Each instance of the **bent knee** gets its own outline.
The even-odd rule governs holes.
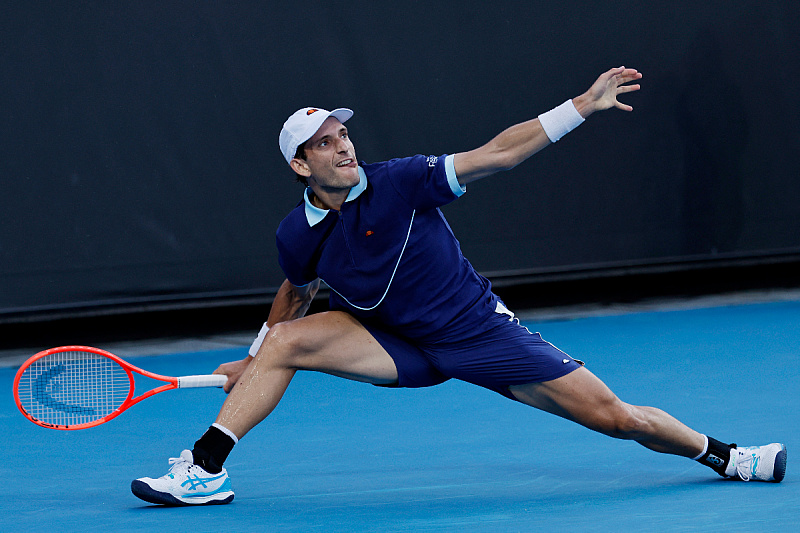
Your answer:
[[[279,323],[270,328],[255,358],[262,362],[278,363],[282,366],[291,366],[295,363],[297,358],[310,351],[310,344],[308,341],[307,336],[303,335],[301,330],[294,321]]]

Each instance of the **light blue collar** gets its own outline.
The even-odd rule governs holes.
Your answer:
[[[313,205],[309,198],[308,192],[310,188],[307,188],[304,192],[305,212],[309,226],[312,227],[322,221],[328,213],[329,210],[319,208]],[[359,183],[355,186],[351,188],[345,202],[349,202],[357,198],[367,187],[367,178],[362,168],[359,165],[358,170],[360,179]]]

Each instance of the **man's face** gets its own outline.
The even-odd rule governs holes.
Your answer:
[[[308,177],[308,184],[313,187],[317,186],[323,190],[331,192],[336,189],[349,189],[359,183],[358,165],[353,144],[350,140],[347,129],[339,120],[333,117],[328,117],[321,127],[305,144],[305,161],[306,171],[310,173]]]

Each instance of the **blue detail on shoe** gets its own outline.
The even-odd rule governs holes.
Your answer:
[[[191,485],[187,489],[192,490],[201,485],[205,488],[207,487],[207,483],[210,483],[219,479],[227,475],[223,473],[217,476],[209,478],[202,478],[198,476],[192,477],[188,475],[188,479],[181,484],[181,486],[186,486],[187,484]],[[207,495],[213,494],[222,490],[220,488],[219,490],[206,494]]]
[[[751,477],[756,477],[757,473],[757,469],[760,458],[760,456],[755,453],[752,453],[751,456],[752,456],[751,467],[750,466],[751,473]]]
[[[204,493],[198,493],[188,494],[183,498],[194,498],[210,496],[219,493],[230,491],[232,490],[232,487],[230,479],[226,479],[220,487],[220,488],[215,491]],[[218,479],[217,477],[213,479]]]

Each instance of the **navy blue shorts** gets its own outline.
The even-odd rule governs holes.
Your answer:
[[[394,360],[399,376],[398,387],[423,387],[436,385],[453,378],[472,383],[497,392],[511,399],[515,399],[509,390],[509,386],[554,380],[567,374],[582,366],[579,362],[543,339],[539,333],[532,333],[515,318],[499,313],[493,313],[467,338],[460,339],[456,342],[418,343],[404,338],[368,321],[361,321],[364,326]]]

